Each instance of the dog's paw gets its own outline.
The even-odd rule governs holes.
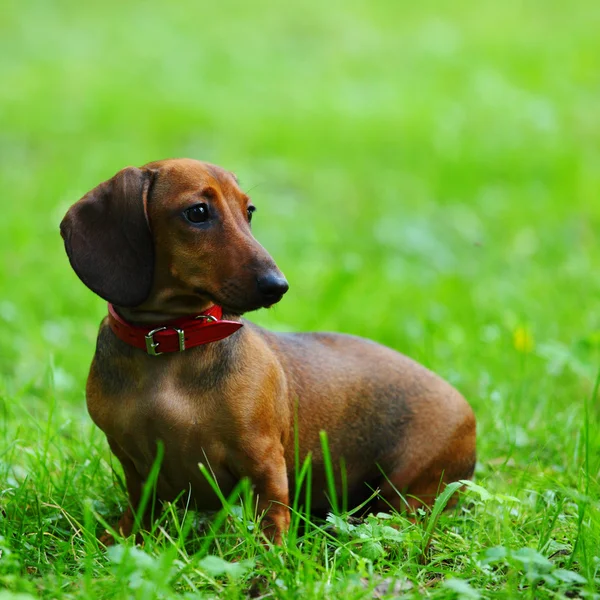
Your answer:
[[[113,535],[107,530],[98,538],[99,545],[100,544],[104,546],[107,547],[113,546],[115,543],[115,539]]]

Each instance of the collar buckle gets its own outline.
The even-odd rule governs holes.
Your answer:
[[[199,320],[204,320],[210,322],[218,322],[218,320],[215,316],[211,315],[202,314],[195,316],[194,319]]]
[[[179,348],[179,352],[183,352],[185,349],[185,335],[183,330],[175,327],[168,327],[165,326],[154,329],[145,335],[146,351],[148,355],[155,356],[162,355],[164,352],[157,352],[156,349],[160,343],[154,340],[154,335],[160,331],[169,330],[169,329],[174,331],[178,334]]]

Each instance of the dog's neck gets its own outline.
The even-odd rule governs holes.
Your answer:
[[[208,304],[199,310],[189,311],[166,311],[144,310],[121,307],[114,307],[119,316],[125,321],[135,326],[158,326],[183,317],[193,317],[202,313],[209,309],[212,305]]]
[[[138,307],[131,308],[116,306],[113,307],[121,318],[132,325],[139,326],[159,326],[174,320],[186,317],[192,318],[205,312],[215,305],[213,302],[195,297],[177,297],[163,298],[154,300],[150,299]],[[233,317],[233,321],[240,319]]]
[[[206,296],[195,293],[177,286],[172,282],[160,281],[140,306],[131,307],[113,306],[120,317],[132,325],[139,326],[158,326],[183,317],[194,317],[203,313],[216,304]]]

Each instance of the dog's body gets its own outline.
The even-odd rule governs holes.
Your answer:
[[[475,457],[475,421],[471,409],[459,393],[433,373],[394,351],[358,337],[335,334],[275,334],[244,321],[244,327],[222,340],[175,353],[153,357],[119,339],[104,320],[87,385],[88,409],[95,423],[105,432],[112,450],[124,467],[131,507],[136,508],[156,455],[158,439],[164,443],[165,453],[157,483],[157,496],[169,501],[189,491],[198,509],[219,509],[219,501],[197,465],[204,462],[226,495],[243,476],[252,479],[269,536],[278,542],[289,524],[289,502],[293,489],[297,436],[300,461],[312,454],[312,508],[323,512],[328,506],[325,469],[319,432],[326,431],[334,467],[344,463],[350,505],[366,499],[374,488],[381,489],[378,509],[429,506],[444,483],[472,476]],[[160,324],[185,314],[197,314],[216,302],[233,321],[246,311],[276,302],[288,288],[269,255],[255,241],[237,213],[250,216],[247,196],[241,193],[232,175],[216,167],[188,160],[154,162],[140,170],[125,170],[86,196],[70,210],[61,228],[71,263],[84,282],[103,297],[116,303],[123,318],[138,324]],[[214,216],[209,225],[186,221],[190,205],[198,213],[198,198]],[[122,533],[129,534],[134,523],[131,508],[118,523]],[[107,234],[117,247],[118,256],[95,256],[116,251],[102,247]],[[151,274],[137,272],[150,248]],[[134,231],[126,243],[114,234],[114,228]],[[151,233],[149,247],[144,227]],[[107,276],[105,262],[114,271]],[[126,205],[125,213],[114,207]]]

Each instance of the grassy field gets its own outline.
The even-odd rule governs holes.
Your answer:
[[[0,31],[0,599],[51,598],[372,598],[393,597],[528,598],[600,597],[600,405],[594,388],[600,363],[600,201],[599,4],[591,0],[515,2],[301,2],[100,2],[10,0],[3,5]],[[57,226],[69,204],[124,166],[170,156],[188,156],[212,161],[235,171],[259,208],[253,229],[290,280],[291,290],[280,305],[250,318],[276,330],[336,330],[370,337],[408,354],[447,378],[469,399],[478,417],[479,455],[475,486],[462,493],[461,508],[423,526],[384,514],[357,524],[342,515],[292,534],[283,548],[262,548],[245,513],[237,506],[211,522],[205,516],[168,511],[140,548],[128,539],[108,553],[98,548],[95,535],[115,519],[126,503],[118,466],[85,410],[84,383],[105,305],[81,284],[69,267]]]

